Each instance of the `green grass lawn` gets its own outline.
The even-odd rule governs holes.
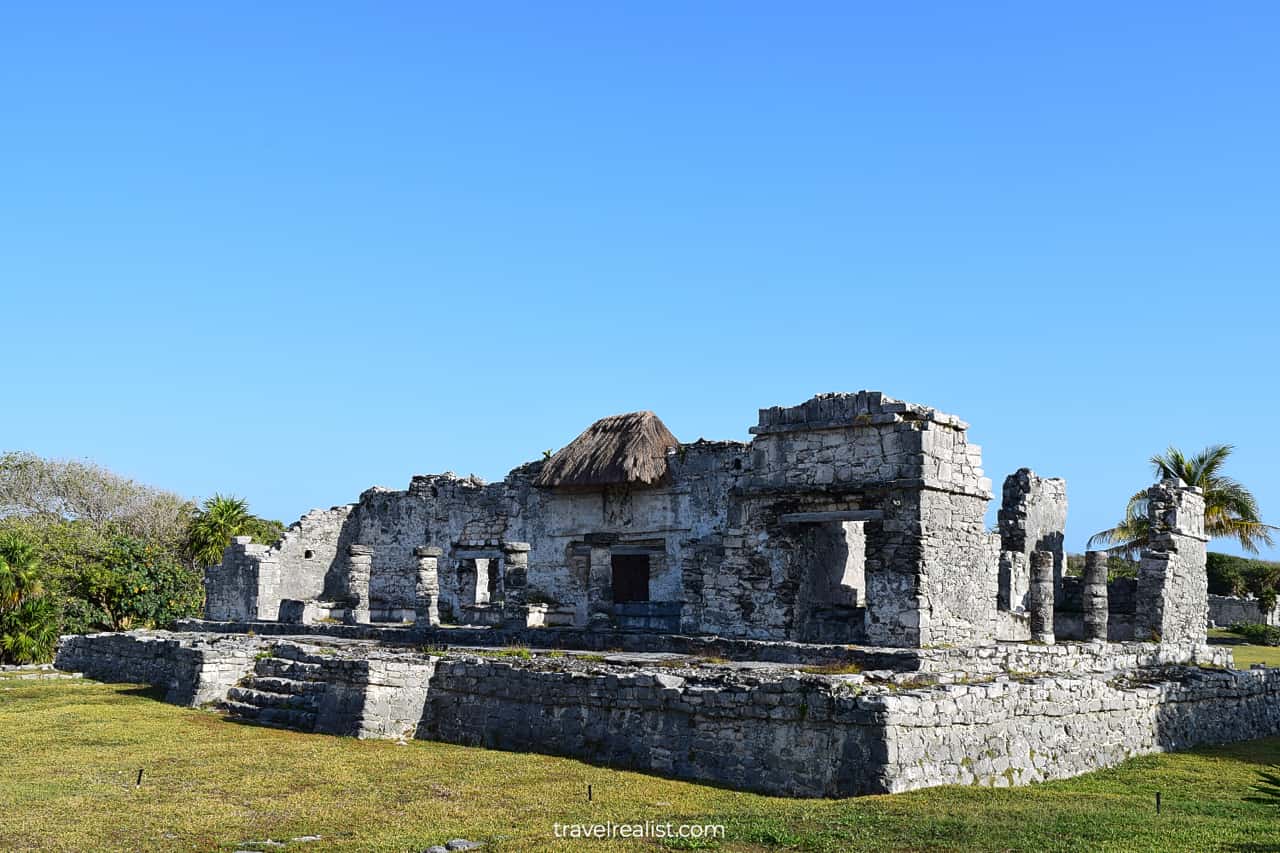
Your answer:
[[[718,849],[875,850],[1280,850],[1280,738],[1184,753],[1142,757],[1090,776],[1011,790],[947,787],[898,795],[827,801],[777,799],[595,767],[577,761],[416,741],[408,745],[288,732],[237,724],[209,711],[184,709],[159,702],[151,690],[86,681],[10,682],[0,686],[0,849],[99,850],[236,850],[249,841],[321,834],[322,842],[287,844],[286,850],[416,851],[458,836],[487,842],[487,851],[554,849],[660,849],[659,842],[555,841],[553,822],[662,821],[726,824],[727,836]],[[1163,814],[1154,813],[1155,791],[1163,793]],[[141,788],[134,788],[138,768],[145,769]]]
[[[1237,668],[1247,668],[1254,664],[1259,663],[1269,666],[1280,667],[1280,647],[1249,644],[1243,641],[1243,638],[1227,629],[1209,629],[1208,636],[1210,640],[1223,640],[1232,646],[1234,660]]]

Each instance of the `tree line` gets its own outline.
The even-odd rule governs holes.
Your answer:
[[[216,495],[200,502],[133,481],[89,461],[47,459],[23,451],[0,454],[0,663],[25,663],[49,660],[60,634],[167,627],[177,620],[203,612],[203,569],[218,562],[231,536],[248,535],[263,545],[272,543],[284,532],[282,523],[254,516],[242,498]]]

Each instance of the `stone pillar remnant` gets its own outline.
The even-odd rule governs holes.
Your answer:
[[[1147,491],[1148,516],[1150,533],[1139,564],[1135,621],[1135,639],[1176,644],[1199,644],[1205,641],[1208,607],[1206,537],[1204,533],[1204,497],[1201,489],[1189,486],[1177,479],[1165,479]]]
[[[590,551],[590,563],[588,593],[588,623],[590,627],[605,628],[611,625],[613,600],[611,548],[593,544]]]
[[[520,628],[527,627],[527,580],[530,544],[522,542],[505,542],[502,547],[504,555],[503,561],[504,565],[503,577],[504,585],[504,622]]]
[[[1054,554],[1050,551],[1036,550],[1031,555],[1030,563],[1031,571],[1031,579],[1029,593],[1031,641],[1050,645],[1055,642],[1054,623]]]
[[[345,624],[360,624],[370,622],[370,595],[369,591],[373,550],[369,545],[353,544],[348,548],[347,589],[348,604],[344,620]]]
[[[1082,600],[1084,640],[1108,640],[1108,611],[1109,605],[1107,581],[1108,570],[1106,552],[1098,551],[1088,551],[1085,555],[1085,563],[1082,590]]]
[[[418,546],[414,551],[416,561],[415,600],[415,625],[421,629],[440,625],[439,610],[439,592],[438,559],[443,553],[441,548],[428,546]]]

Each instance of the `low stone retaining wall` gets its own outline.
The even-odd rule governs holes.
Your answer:
[[[748,679],[721,676],[698,679],[651,671],[600,674],[538,671],[503,662],[441,660],[437,665],[418,737],[467,745],[570,756],[601,764],[788,796],[821,797],[882,790],[875,782],[876,769],[884,763],[884,749],[874,707],[851,695],[840,696],[830,680],[814,678]]]
[[[223,699],[229,689],[252,669],[254,657],[262,647],[262,641],[252,637],[178,634],[165,631],[63,636],[60,640],[54,664],[58,670],[79,672],[98,681],[146,684],[165,688],[165,701],[176,704],[194,706]]]
[[[1135,755],[1280,733],[1280,669],[1240,671],[1169,664],[1205,650],[1136,643],[925,650],[919,664],[938,671],[828,675],[800,672],[788,664],[699,665],[686,661],[659,668],[640,655],[625,666],[568,656],[482,657],[462,651],[441,654],[340,641],[326,647],[294,640],[188,635],[124,634],[63,638],[57,665],[103,679],[163,684],[168,700],[190,705],[218,699],[238,681],[240,702],[274,700],[254,689],[293,691],[304,678],[319,695],[311,730],[364,737],[404,737],[567,756],[611,766],[786,796],[821,797],[900,791],[943,784],[1011,785],[1078,775]],[[1081,669],[1081,674],[1019,677],[1018,665],[1032,669],[1047,665]],[[1004,666],[1016,674],[982,675],[976,671]],[[957,683],[956,665],[973,669]]]
[[[880,697],[888,756],[884,775],[886,791],[894,792],[945,784],[980,784],[1000,787],[1074,776],[1119,763],[1135,755],[1269,736],[1280,732],[1280,670],[1225,671],[1184,667],[1162,673],[1125,677],[1042,678],[1028,682],[996,681],[988,684],[947,686],[925,692],[908,692]]]
[[[1201,664],[1229,668],[1234,664],[1231,649],[1222,646],[1161,644],[1138,642],[1068,642],[1045,645],[1022,643],[1000,643],[988,646],[920,650],[917,671],[928,673],[958,672],[970,676],[988,676],[1001,673],[1030,674],[1050,673],[1068,675],[1106,673],[1179,664]]]

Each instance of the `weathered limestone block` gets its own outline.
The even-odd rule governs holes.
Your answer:
[[[1206,558],[1207,538],[1204,533],[1204,500],[1202,491],[1174,479],[1166,479],[1148,489],[1147,496],[1150,534],[1139,565],[1135,622],[1135,639],[1174,643],[1198,643],[1204,640],[1208,617],[1208,596]]]
[[[1053,582],[1054,556],[1050,551],[1034,551],[1031,555],[1031,584],[1029,593],[1031,638],[1033,642],[1052,645],[1055,641],[1053,608],[1054,604],[1054,586]]]
[[[1107,580],[1108,572],[1106,552],[1088,551],[1085,556],[1082,596],[1084,640],[1108,640],[1108,611],[1109,605]]]
[[[438,561],[443,552],[439,547],[420,546],[415,549],[414,553],[417,565],[415,589],[415,623],[419,628],[440,625],[439,606],[439,589]]]
[[[370,622],[370,605],[369,586],[372,569],[373,549],[366,545],[355,544],[348,547],[347,581],[346,590],[348,605],[344,620],[348,624],[361,624]]]

